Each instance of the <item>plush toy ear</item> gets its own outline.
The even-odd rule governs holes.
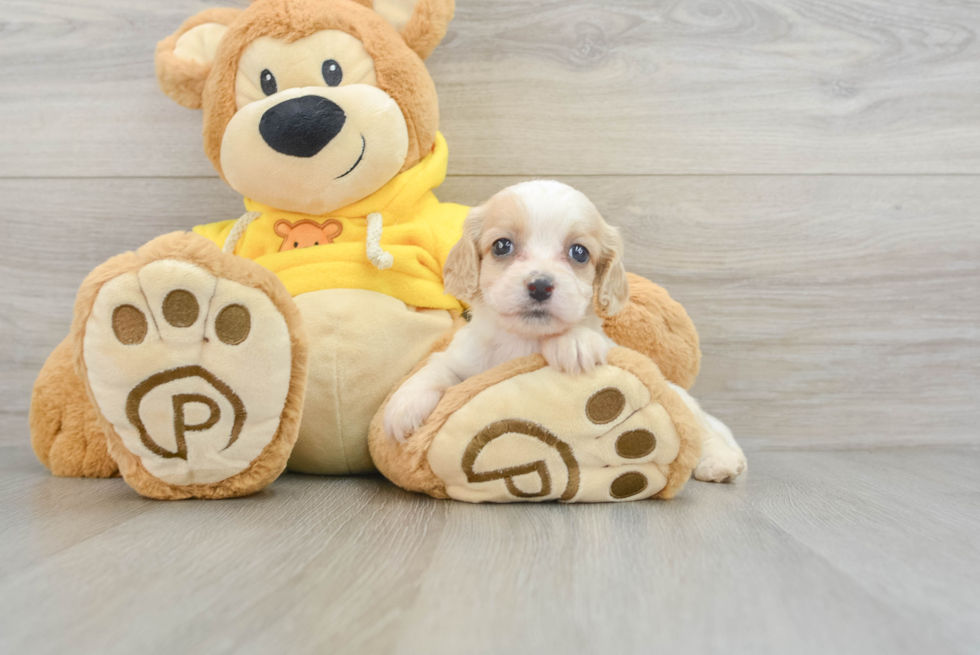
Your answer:
[[[454,15],[454,0],[373,0],[374,9],[399,30],[402,37],[411,49],[417,53],[423,60],[428,57],[445,36],[448,26]]]
[[[171,99],[188,108],[197,109],[202,106],[202,93],[220,42],[227,28],[242,11],[238,9],[228,8],[216,8],[203,11],[184,22],[176,32],[158,44],[155,57],[157,77],[160,87]]]
[[[599,314],[603,317],[614,316],[619,313],[629,298],[629,286],[625,268],[622,257],[623,241],[618,229],[605,225],[602,236],[602,253],[596,267],[596,274],[594,284],[594,294],[595,304]]]
[[[464,223],[460,240],[453,246],[447,258],[444,268],[444,286],[445,292],[464,302],[472,304],[480,296],[479,284],[481,259],[478,247],[485,211],[484,205],[471,209]]]

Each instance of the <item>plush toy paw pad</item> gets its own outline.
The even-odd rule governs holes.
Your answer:
[[[617,454],[624,458],[631,459],[641,458],[653,452],[656,446],[656,438],[654,434],[648,430],[642,429],[627,432],[620,436],[616,442],[615,447]]]
[[[665,407],[652,400],[650,390],[632,373],[614,366],[602,366],[587,374],[568,376],[547,367],[519,375],[482,390],[449,417],[433,439],[427,458],[434,474],[444,482],[449,497],[472,502],[500,502],[557,500],[568,502],[607,502],[649,498],[666,487],[672,462],[677,458],[680,447],[679,435]],[[503,411],[510,417],[487,423],[487,417],[499,417]]]
[[[87,322],[83,349],[89,382],[99,409],[119,435],[124,447],[137,456],[150,474],[173,485],[206,484],[221,481],[244,470],[275,437],[288,393],[292,367],[290,337],[286,321],[269,297],[257,289],[217,277],[199,267],[183,261],[159,260],[103,284]]]
[[[646,489],[648,485],[648,479],[641,473],[633,471],[622,474],[616,478],[610,486],[610,494],[613,498],[620,499],[625,499],[637,495]]]

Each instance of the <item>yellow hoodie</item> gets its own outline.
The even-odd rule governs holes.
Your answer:
[[[414,307],[457,310],[462,308],[456,299],[443,292],[442,270],[450,249],[458,241],[468,208],[457,204],[439,202],[432,190],[444,182],[448,160],[448,150],[443,135],[437,134],[434,150],[415,166],[395,177],[373,194],[353,204],[322,216],[315,216],[279,210],[245,198],[246,211],[262,213],[247,228],[235,247],[234,254],[250,259],[274,272],[293,296],[312,291],[337,288],[365,289],[390,295]],[[340,232],[329,243],[279,252],[286,238],[276,233],[276,223],[284,219],[292,224],[306,220],[323,226],[331,219],[340,223]],[[393,266],[382,271],[367,257],[368,214],[380,213],[383,219],[380,246],[393,256]],[[236,221],[230,220],[194,227],[195,232],[223,246]],[[334,234],[338,228],[335,224],[328,228]]]

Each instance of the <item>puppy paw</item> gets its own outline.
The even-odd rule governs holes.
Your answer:
[[[594,330],[577,328],[557,337],[545,341],[542,345],[542,353],[549,366],[561,372],[575,374],[591,372],[597,365],[606,363],[610,344],[609,340],[600,333]]]
[[[731,482],[747,468],[747,462],[744,454],[733,450],[724,449],[706,453],[695,469],[693,474],[696,480],[708,482]]]
[[[400,388],[393,395],[386,408],[384,418],[384,428],[389,438],[402,444],[408,436],[421,426],[430,415],[438,404],[443,394],[440,390],[434,388],[416,384],[410,379]]]

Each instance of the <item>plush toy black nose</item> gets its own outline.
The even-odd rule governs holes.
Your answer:
[[[306,158],[316,156],[342,129],[346,120],[345,112],[335,103],[320,96],[310,95],[284,101],[272,107],[265,112],[260,120],[259,131],[266,143],[276,151],[286,155]]]
[[[552,279],[547,277],[539,277],[527,282],[526,286],[530,297],[537,302],[543,302],[550,298],[554,289],[554,284]]]

